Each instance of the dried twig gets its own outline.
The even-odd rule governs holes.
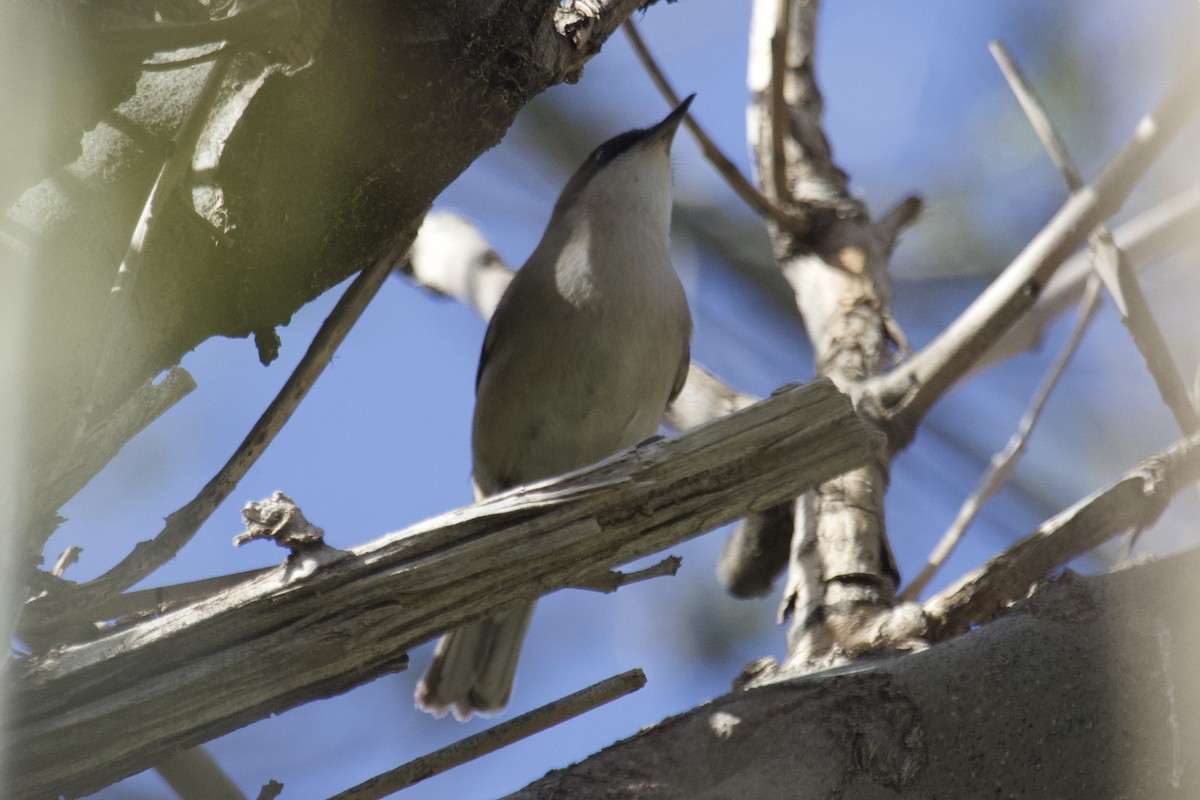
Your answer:
[[[160,382],[148,381],[114,412],[84,431],[79,444],[68,458],[62,459],[54,464],[54,474],[44,476],[38,480],[35,495],[41,514],[52,514],[78,492],[115,457],[122,447],[147,426],[197,387],[190,373],[180,367],[174,367]]]
[[[1001,451],[992,456],[989,466],[976,489],[963,504],[949,529],[945,532],[920,572],[898,596],[901,601],[915,601],[955,549],[983,506],[1009,479],[1048,400],[1073,357],[1099,305],[1099,279],[1093,276],[1086,289],[1077,320],[1063,348],[1043,379],[1015,432]]]
[[[807,229],[808,221],[806,217],[790,212],[760,192],[753,184],[721,150],[689,113],[685,116],[684,123],[695,138],[704,156],[724,179],[737,196],[758,214],[771,220],[784,229],[800,235]],[[644,42],[633,21],[629,19],[623,23],[623,27],[637,56],[666,101],[673,107],[679,105],[680,99]],[[786,195],[779,195],[780,199],[786,199]]]
[[[671,555],[646,568],[628,573],[615,570],[596,575],[576,584],[576,588],[605,593],[611,593],[622,587],[660,577],[674,577],[682,563],[682,557]]]
[[[1200,61],[1178,79],[1158,106],[1140,122],[1132,137],[1084,189],[1072,195],[1053,218],[973,304],[924,349],[900,367],[873,382],[872,389],[881,402],[881,414],[899,434],[911,431],[930,406],[975,365],[992,343],[1033,305],[1044,284],[1088,234],[1118,209],[1147,170],[1179,131],[1200,100]]]
[[[154,539],[138,543],[130,554],[105,574],[75,590],[39,598],[28,605],[24,622],[34,627],[44,626],[53,618],[75,618],[102,601],[119,593],[140,580],[171,559],[229,494],[286,423],[397,262],[408,248],[408,235],[400,234],[382,257],[360,274],[339,300],[287,381],[230,458],[194,498],[167,518],[167,524]]]
[[[638,690],[646,684],[646,678],[641,669],[634,669],[602,681],[568,696],[552,702],[396,768],[333,796],[330,800],[377,800],[418,782],[485,755]]]
[[[95,640],[24,659],[13,679],[21,716],[8,735],[12,763],[6,797],[34,797],[85,792],[152,765],[168,754],[312,699],[328,696],[405,665],[402,653],[450,628],[495,611],[497,599],[530,600],[665,549],[754,510],[778,503],[871,457],[882,445],[881,437],[855,415],[851,402],[826,380],[784,390],[750,408],[677,436],[650,443],[570,475],[508,492],[357,547],[299,578],[283,567],[196,604]],[[180,697],[203,698],[178,714]]]
[[[1171,410],[1181,430],[1187,435],[1200,428],[1200,418],[1188,395],[1186,385],[1172,358],[1164,336],[1154,317],[1144,293],[1137,281],[1126,255],[1115,246],[1111,232],[1102,224],[1090,236],[1095,256],[1094,267],[1117,304],[1125,325],[1143,357],[1164,401]],[[1058,132],[1042,106],[1027,79],[1001,42],[993,41],[989,48],[1040,139],[1073,193],[1083,188],[1083,180]]]
[[[1018,599],[1037,581],[1059,566],[1129,529],[1147,526],[1157,519],[1173,494],[1200,477],[1200,434],[1194,434],[1164,452],[1143,460],[1136,468],[1114,483],[1096,492],[1042,524],[1036,531],[924,603],[935,639],[948,638],[988,619],[1005,605]]]

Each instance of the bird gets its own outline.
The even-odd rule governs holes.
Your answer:
[[[476,378],[476,401],[472,425],[472,478],[477,499],[584,467],[655,436],[669,404],[680,392],[688,374],[692,321],[685,292],[670,259],[669,243],[672,206],[671,145],[694,97],[694,93],[654,126],[624,132],[598,146],[571,177],[560,194],[540,242],[508,286],[494,312],[485,335]],[[501,712],[509,702],[521,647],[534,607],[533,601],[522,601],[486,618],[455,628],[440,639],[431,665],[415,691],[416,706],[441,718],[450,710],[458,720]]]

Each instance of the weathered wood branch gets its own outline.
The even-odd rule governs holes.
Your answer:
[[[171,753],[311,699],[332,694],[404,666],[406,650],[504,603],[538,597],[776,503],[873,457],[883,439],[856,416],[848,400],[826,380],[785,389],[754,406],[673,438],[651,442],[570,476],[506,493],[345,552],[326,548],[210,598],[92,642],[66,647],[29,659],[16,667],[10,797],[86,792],[147,767]]]
[[[1036,582],[1053,570],[1128,530],[1145,528],[1159,517],[1173,495],[1200,478],[1200,434],[1194,434],[1166,451],[1147,458],[1118,481],[1093,493],[1044,523],[1034,532],[957,581],[924,604],[933,638],[943,639],[966,631],[973,625],[985,622],[1005,605],[1018,599]]]
[[[1200,774],[1193,757],[1200,734],[1200,629],[1195,623],[1195,577],[1200,568],[1200,550],[1155,563],[1143,563],[1107,575],[1081,578],[1072,575],[1039,585],[1032,596],[989,625],[927,651],[796,678],[781,675],[662,722],[565,769],[553,771],[506,800],[598,800],[635,794],[641,800],[725,800],[729,798],[838,798],[842,800],[1013,797],[1095,800],[1099,798],[1191,798],[1200,794]]]

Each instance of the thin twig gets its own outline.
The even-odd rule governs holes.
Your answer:
[[[911,432],[924,413],[982,357],[994,341],[1033,305],[1042,287],[1091,230],[1113,215],[1190,116],[1200,99],[1200,61],[1182,74],[1156,108],[1140,122],[1131,138],[1083,191],[1075,193],[991,285],[929,345],[903,365],[871,383],[871,391],[882,402],[881,416],[889,420],[896,433]]]
[[[993,39],[988,46],[1010,88],[1051,160],[1065,179],[1071,191],[1076,191],[1083,186],[1084,180],[1068,151],[1061,136],[1020,67],[1011,56],[1002,42]]]
[[[1146,459],[1120,479],[1087,497],[1044,523],[1034,532],[941,592],[923,604],[935,640],[944,639],[985,621],[1006,605],[1024,596],[1032,585],[1056,568],[1131,528],[1146,527],[1159,517],[1174,493],[1200,478],[1200,434],[1194,434],[1166,451]]]
[[[130,440],[196,388],[196,382],[183,367],[174,367],[157,383],[150,379],[116,410],[84,431],[79,444],[68,457],[57,461],[53,466],[53,473],[44,475],[36,481],[37,505],[43,514],[52,514],[70,499],[107,465]]]
[[[48,616],[76,616],[137,582],[171,559],[227,497],[285,424],[330,361],[334,353],[409,246],[409,236],[401,232],[378,260],[360,274],[342,296],[287,381],[230,458],[194,498],[167,518],[167,524],[154,539],[138,543],[130,554],[102,576],[72,591],[44,597],[30,602],[25,623],[35,627],[46,625]]]
[[[962,505],[954,521],[933,550],[921,571],[898,596],[901,601],[914,602],[952,553],[983,506],[1009,479],[1026,446],[1048,400],[1077,350],[1099,305],[1099,279],[1095,275],[1087,285],[1077,320],[1062,350],[1048,371],[1014,433],[1001,451],[992,456],[989,466],[976,489]]]
[[[758,214],[771,220],[787,231],[800,235],[808,229],[808,218],[791,213],[764,195],[744,176],[733,162],[726,156],[689,113],[685,116],[684,123],[695,138],[705,157],[724,179],[737,196]],[[636,54],[665,100],[672,106],[678,106],[680,99],[639,34],[632,19],[623,22],[624,30]]]
[[[577,584],[575,588],[606,593],[611,593],[622,587],[660,577],[674,577],[682,563],[681,557],[673,555],[665,558],[650,567],[629,573],[613,570],[604,572]]]
[[[573,694],[550,703],[382,774],[334,796],[329,800],[377,800],[427,778],[494,751],[638,690],[646,684],[646,678],[641,669],[634,669],[600,682]]]
[[[1164,402],[1172,412],[1182,432],[1188,435],[1200,428],[1200,418],[1190,400],[1184,380],[1174,362],[1165,338],[1125,255],[1115,246],[1111,232],[1102,224],[1091,234],[1091,242],[1096,255],[1094,266],[1116,303],[1126,327],[1143,357]],[[1083,186],[1083,180],[1068,150],[1026,77],[1002,43],[993,40],[989,48],[1035,131],[1072,192],[1078,192]]]

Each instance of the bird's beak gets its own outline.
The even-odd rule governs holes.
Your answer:
[[[685,99],[661,121],[652,127],[650,133],[652,138],[665,140],[669,145],[696,95],[694,93]]]

